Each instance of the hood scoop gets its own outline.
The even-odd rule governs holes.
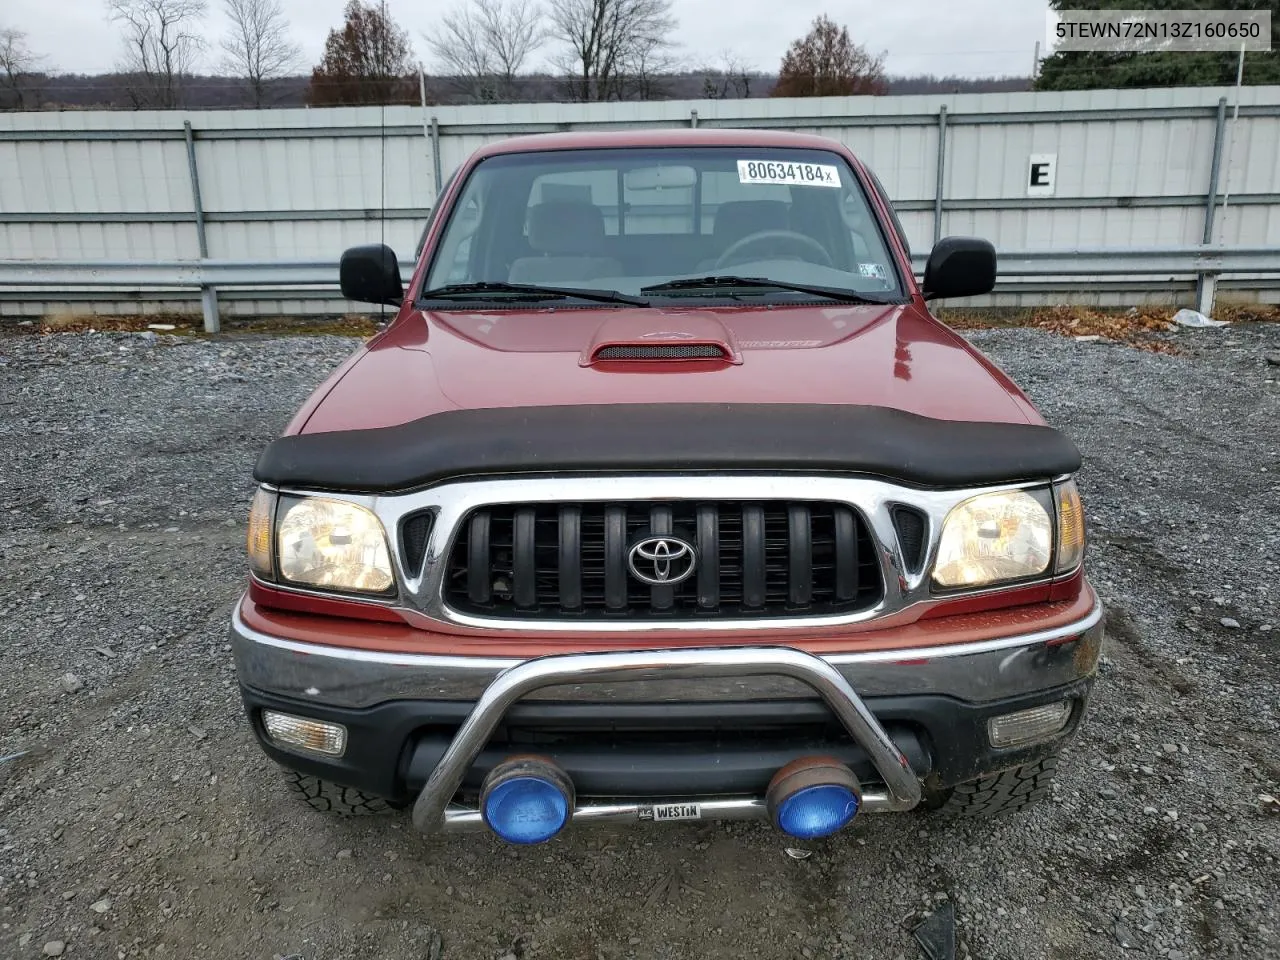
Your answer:
[[[657,345],[645,343],[646,344],[615,345],[603,346],[595,353],[594,360],[682,360],[711,359],[728,360],[729,356],[724,348],[717,344],[690,344],[686,343]]]
[[[610,317],[596,330],[580,360],[581,367],[602,363],[707,361],[740,364],[742,359],[730,332],[715,316],[704,314],[684,313],[676,314],[666,313],[656,314],[661,329],[655,329],[655,310],[618,313]]]

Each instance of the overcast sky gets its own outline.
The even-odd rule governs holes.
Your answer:
[[[682,57],[692,66],[715,63],[726,49],[754,69],[775,71],[788,42],[804,34],[813,18],[825,12],[849,28],[854,40],[874,52],[887,52],[887,72],[896,75],[920,74],[983,76],[1030,73],[1036,41],[1045,37],[1046,0],[791,0],[673,0]],[[32,51],[45,56],[44,66],[61,72],[94,73],[111,70],[121,54],[117,29],[107,20],[105,0],[0,0],[0,28],[11,27],[26,31]],[[318,61],[328,30],[341,23],[344,0],[282,0],[295,41],[301,45],[307,67]],[[410,32],[416,55],[426,57],[422,36],[438,14],[463,0],[386,0],[391,16]],[[222,0],[210,0],[205,33],[214,43],[223,31]],[[205,69],[215,66],[209,57]]]

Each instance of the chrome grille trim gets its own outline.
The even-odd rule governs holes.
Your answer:
[[[1048,487],[1048,480],[948,490],[919,490],[876,478],[847,476],[708,474],[652,474],[571,476],[544,475],[454,481],[411,493],[388,495],[351,495],[292,488],[289,493],[344,499],[372,509],[389,532],[398,530],[402,518],[430,507],[436,512],[422,571],[407,569],[401,549],[391,550],[400,594],[392,604],[459,627],[523,632],[623,634],[643,633],[789,630],[843,625],[878,619],[934,599],[928,582],[942,524],[951,507],[981,493]],[[775,618],[715,618],[604,622],[543,618],[521,619],[480,617],[456,611],[443,602],[443,582],[449,553],[462,520],[476,508],[507,503],[547,503],[597,501],[685,500],[806,500],[847,503],[860,513],[870,532],[884,587],[882,599],[870,608],[846,615]],[[927,517],[923,563],[914,571],[904,563],[891,513],[896,505],[912,507]],[[1005,586],[954,593],[958,596],[975,596],[1009,588]],[[1051,574],[1025,584],[1050,583]]]

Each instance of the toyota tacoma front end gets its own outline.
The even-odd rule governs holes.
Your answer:
[[[333,374],[258,461],[249,535],[251,582],[233,617],[231,636],[248,716],[259,740],[313,806],[349,813],[411,807],[415,824],[428,832],[485,826],[514,843],[546,841],[571,822],[767,818],[793,837],[826,836],[864,813],[927,806],[967,815],[1021,807],[1046,793],[1060,749],[1082,720],[1099,653],[1102,610],[1083,573],[1084,520],[1074,480],[1080,454],[999,370],[928,313],[928,298],[986,293],[995,281],[995,252],[983,241],[951,237],[936,245],[919,285],[899,225],[877,181],[843,145],[813,137],[739,130],[530,137],[487,146],[466,162],[441,197],[407,289],[386,247],[353,248],[342,258],[342,288],[350,299],[396,304],[397,318]]]

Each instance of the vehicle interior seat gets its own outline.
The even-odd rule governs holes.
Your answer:
[[[786,202],[778,200],[758,200],[754,201],[731,201],[721,204],[716,212],[713,225],[712,238],[715,255],[699,264],[699,271],[714,267],[720,255],[736,242],[755,233],[766,231],[790,229],[790,207]]]
[[[599,277],[622,275],[622,266],[618,260],[598,255],[605,243],[605,231],[603,215],[599,208],[586,201],[546,201],[529,208],[527,226],[528,242],[535,255],[516,259],[512,264],[509,273],[509,283],[558,283],[590,280]]]

